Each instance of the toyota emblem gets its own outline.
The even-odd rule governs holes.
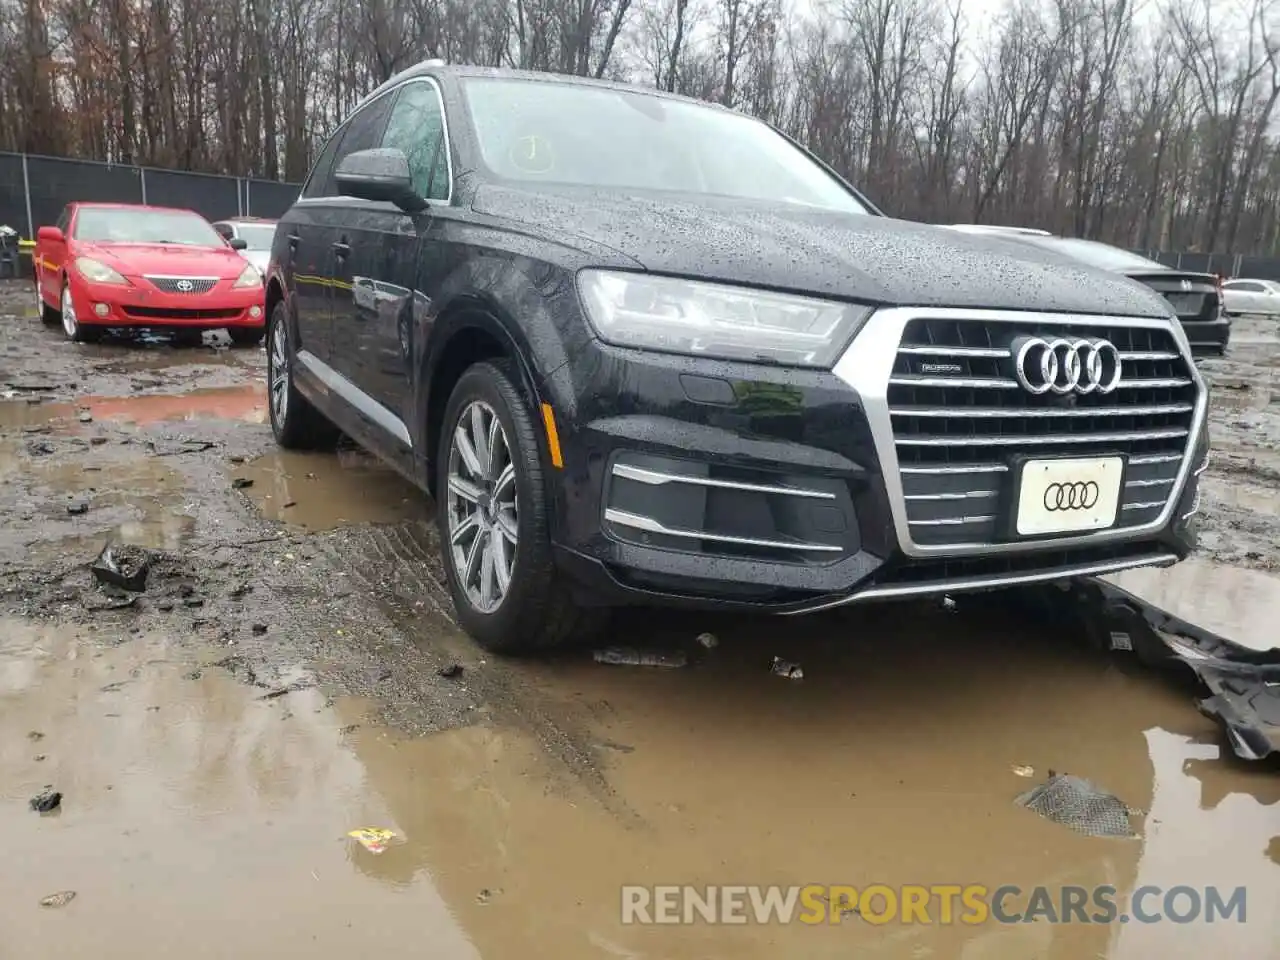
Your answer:
[[[1059,395],[1100,393],[1109,394],[1117,388],[1121,379],[1121,360],[1119,352],[1113,344],[1103,339],[1046,339],[1038,337],[1020,337],[1011,345],[1016,381],[1027,391],[1036,395],[1052,392]]]
[[[194,288],[194,284],[191,280],[185,279],[181,279],[175,285],[177,290],[183,292],[191,292]]]
[[[1046,487],[1043,498],[1043,505],[1046,511],[1053,512],[1090,509],[1098,502],[1100,491],[1097,482],[1083,482],[1051,483]]]

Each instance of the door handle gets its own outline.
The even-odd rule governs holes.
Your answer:
[[[332,244],[332,247],[338,257],[343,258],[347,256],[351,250],[350,244],[345,241],[337,241]]]
[[[296,252],[296,250],[300,242],[300,235],[296,234],[289,234],[287,237],[289,246],[291,250]]]

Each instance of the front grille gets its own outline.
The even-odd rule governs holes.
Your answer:
[[[218,283],[218,278],[202,277],[158,277],[148,276],[147,279],[158,289],[166,293],[201,294],[209,292]]]
[[[160,320],[218,320],[235,318],[244,312],[237,308],[198,309],[186,308],[165,308],[134,306],[126,306],[121,309],[129,317],[141,320],[155,319]]]
[[[1110,326],[933,318],[910,319],[905,328],[887,391],[911,540],[921,546],[951,546],[992,543],[1012,539],[1005,531],[1013,493],[1015,456],[1045,457],[1125,456],[1127,464],[1116,528],[1134,527],[1156,520],[1172,493],[1193,424],[1198,389],[1170,331],[1158,328]],[[1110,394],[1032,395],[1015,380],[1009,346],[1014,337],[1022,335],[1106,338],[1121,352],[1120,386]]]

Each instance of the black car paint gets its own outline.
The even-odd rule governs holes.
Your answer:
[[[300,202],[281,219],[273,251],[267,308],[285,300],[292,348],[310,351],[350,379],[404,428],[409,444],[392,437],[383,418],[345,402],[304,367],[294,364],[298,389],[342,429],[423,489],[431,490],[440,416],[461,362],[499,351],[512,359],[532,407],[548,402],[554,410],[564,457],[563,470],[549,470],[553,543],[562,566],[574,574],[583,602],[654,599],[700,605],[704,600],[620,582],[616,570],[635,563],[683,577],[777,586],[783,605],[798,596],[846,592],[895,553],[897,543],[879,463],[858,395],[830,373],[628,350],[600,342],[587,321],[576,288],[577,272],[587,267],[652,271],[884,305],[938,305],[1168,317],[1163,299],[1126,280],[1054,254],[883,217],[871,206],[866,217],[746,203],[484,182],[454,75],[469,70],[427,71],[442,91],[454,176],[450,201],[411,214],[388,203],[342,197]],[[816,473],[846,480],[853,491],[861,551],[840,561],[790,573],[772,562],[691,556],[619,542],[602,530],[602,486],[613,452],[620,447],[698,454],[713,462],[777,470],[804,465]],[[374,312],[357,305],[351,289],[357,277],[374,277],[394,290]],[[759,402],[762,383],[788,393],[786,411]],[[1169,528],[1160,539],[1184,556],[1188,548],[1185,531]]]
[[[883,305],[969,307],[1146,316],[1167,316],[1165,304],[1109,273],[1080,266],[1077,261],[1020,249],[928,225],[876,216],[856,216],[781,204],[756,203],[733,198],[699,200],[547,187],[537,191],[485,184],[477,190],[473,209],[510,223],[554,225],[555,234],[589,239],[630,257],[653,273],[680,275]]]

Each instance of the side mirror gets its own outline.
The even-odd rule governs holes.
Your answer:
[[[55,242],[63,242],[65,238],[61,229],[55,226],[41,226],[37,232],[37,238],[40,241]]]
[[[415,213],[425,208],[427,202],[414,191],[407,158],[402,150],[394,148],[375,148],[351,153],[341,161],[334,175],[340,194],[368,200],[390,202],[409,213]]]
[[[247,249],[248,245],[247,241],[239,237],[234,237],[227,241],[232,250],[240,251]]]

